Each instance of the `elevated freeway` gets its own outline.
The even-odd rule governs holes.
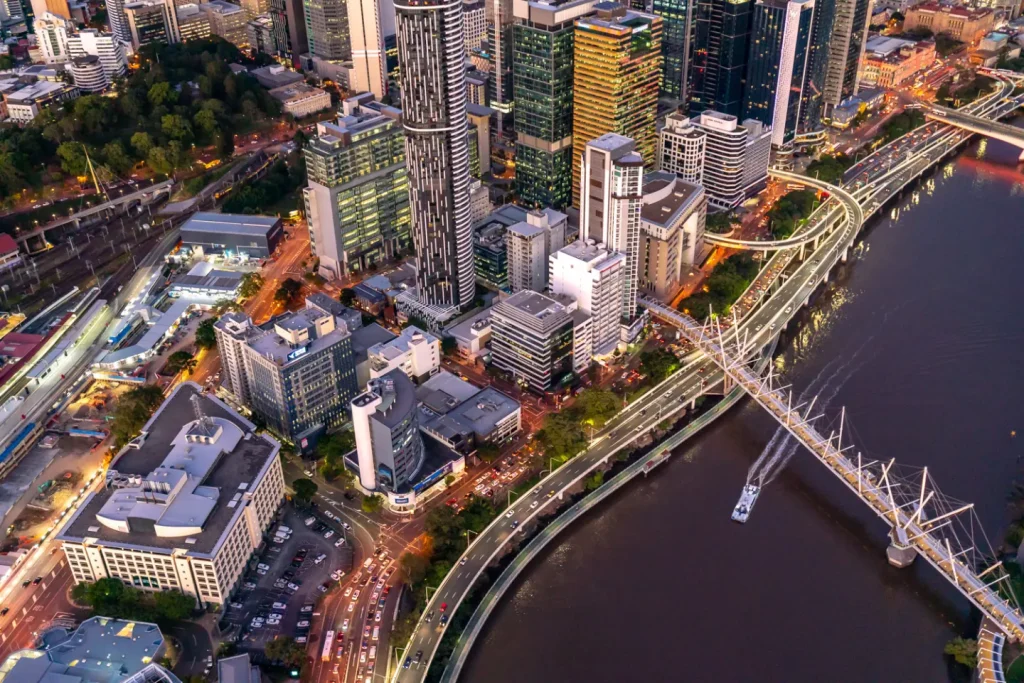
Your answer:
[[[773,340],[824,281],[837,263],[845,261],[867,218],[969,138],[970,133],[934,122],[902,139],[904,147],[890,143],[856,166],[844,187],[829,190],[836,201],[827,202],[818,208],[819,216],[801,227],[793,237],[798,241],[788,248],[776,249],[762,269],[762,274],[736,304],[733,330],[752,348],[765,346]],[[445,630],[439,622],[441,604],[447,604],[446,615],[454,613],[485,568],[497,557],[518,530],[542,512],[553,497],[559,497],[618,451],[660,422],[666,409],[678,402],[688,402],[724,378],[721,370],[709,355],[691,354],[683,368],[635,402],[599,433],[586,451],[550,475],[530,493],[523,496],[473,540],[459,562],[433,594],[403,653],[410,668],[399,665],[391,680],[405,682],[423,681]],[[1010,97],[1014,84],[1007,80],[993,93],[976,101],[969,109],[972,113],[998,118],[1020,106],[1020,102]],[[941,555],[937,555],[928,561],[941,565]],[[799,182],[810,184],[810,179],[795,175]],[[818,221],[828,224],[830,214],[834,223],[825,229]],[[984,598],[993,604],[989,586]],[[948,564],[942,571],[948,574],[953,565]],[[657,304],[645,298],[642,305]]]

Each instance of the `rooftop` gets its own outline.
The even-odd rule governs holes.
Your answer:
[[[672,227],[696,206],[704,192],[700,185],[686,182],[670,173],[656,172],[646,174],[643,189],[644,198],[641,215],[644,222],[663,227]]]
[[[280,223],[281,219],[274,216],[261,216],[204,212],[198,212],[181,227],[182,232],[189,231],[241,235],[266,236],[274,227]]]
[[[71,540],[94,539],[107,546],[145,547],[169,552],[178,548],[195,555],[211,555],[222,542],[233,519],[244,512],[244,493],[259,483],[279,451],[279,444],[268,436],[254,436],[255,426],[218,399],[202,393],[200,387],[191,381],[180,384],[144,426],[142,435],[119,453],[108,472],[106,488],[89,495],[58,538]],[[206,419],[197,419],[197,403]]]
[[[144,679],[178,683],[178,679],[151,662],[163,652],[164,637],[156,624],[99,617],[94,617],[85,621],[63,641],[43,650],[22,650],[12,653],[0,666],[0,683],[117,683],[154,666],[162,676]]]
[[[375,322],[359,328],[351,332],[351,341],[353,350],[353,354],[357,363],[367,358],[369,349],[376,345],[390,341],[396,338],[395,335]]]
[[[268,91],[270,95],[283,102],[299,100],[326,93],[321,89],[302,82],[295,83],[272,89]]]
[[[285,314],[273,320],[273,328],[268,325],[257,329],[247,344],[253,351],[283,367],[306,356],[320,351],[335,344],[349,334],[347,328],[336,326],[333,317],[314,308],[308,308]]]
[[[252,664],[248,653],[229,657],[222,657],[217,659],[217,675],[218,683],[260,683],[261,677],[259,669]]]
[[[506,227],[508,232],[521,237],[531,237],[544,234],[545,230],[539,226],[535,226],[525,221],[522,221]]]
[[[370,418],[391,429],[401,423],[416,408],[416,395],[415,388],[408,376],[398,368],[368,382],[366,392],[357,396],[353,400],[353,404],[358,405],[364,404],[375,397],[383,399]]]
[[[464,424],[472,429],[478,437],[485,438],[492,433],[499,422],[520,410],[520,404],[515,400],[491,387],[487,387],[448,413],[448,417]]]
[[[469,341],[478,336],[484,330],[489,329],[491,322],[491,308],[486,308],[469,318],[462,321],[446,329],[447,333],[454,338]]]
[[[368,349],[368,354],[372,357],[379,357],[386,364],[409,352],[411,344],[419,342],[430,344],[439,343],[437,337],[410,324],[402,330],[399,336],[387,341],[379,343]]]
[[[448,413],[465,401],[471,398],[480,392],[480,388],[468,382],[445,370],[441,370],[422,385],[416,389],[417,399],[434,413],[441,415]]]

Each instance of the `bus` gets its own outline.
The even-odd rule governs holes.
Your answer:
[[[332,649],[335,635],[335,631],[331,630],[328,630],[325,635],[324,646],[322,653],[322,662],[329,662],[331,659],[333,654]]]

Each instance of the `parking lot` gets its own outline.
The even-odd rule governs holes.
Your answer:
[[[269,541],[256,566],[244,575],[241,589],[227,608],[224,620],[241,635],[237,641],[243,649],[262,650],[265,643],[279,635],[307,638],[314,642],[318,635],[309,633],[312,614],[328,588],[337,582],[331,573],[350,570],[352,561],[351,546],[343,540],[341,527],[320,518],[312,527],[304,526],[309,513],[287,506],[279,524],[271,527],[270,536],[274,538],[275,531],[283,526],[291,531],[283,542]]]

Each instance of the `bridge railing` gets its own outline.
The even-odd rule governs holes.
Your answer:
[[[802,405],[794,406],[792,395],[776,385],[771,367],[764,378],[746,364],[751,345],[736,330],[722,332],[713,320],[703,326],[687,316],[667,309],[657,312],[676,324],[683,335],[719,365],[723,371],[807,448],[852,491],[891,527],[894,544],[900,547],[911,547],[935,568],[1013,640],[1024,640],[1024,615],[1007,585],[1008,600],[1000,592],[1000,584],[1009,580],[1009,576],[996,557],[971,505],[942,495],[926,469],[910,472],[897,466],[895,462],[865,461],[858,452],[855,462],[847,453],[854,447],[843,444],[843,420],[838,431],[824,436],[813,423],[822,416],[809,414],[814,404],[801,415]]]

